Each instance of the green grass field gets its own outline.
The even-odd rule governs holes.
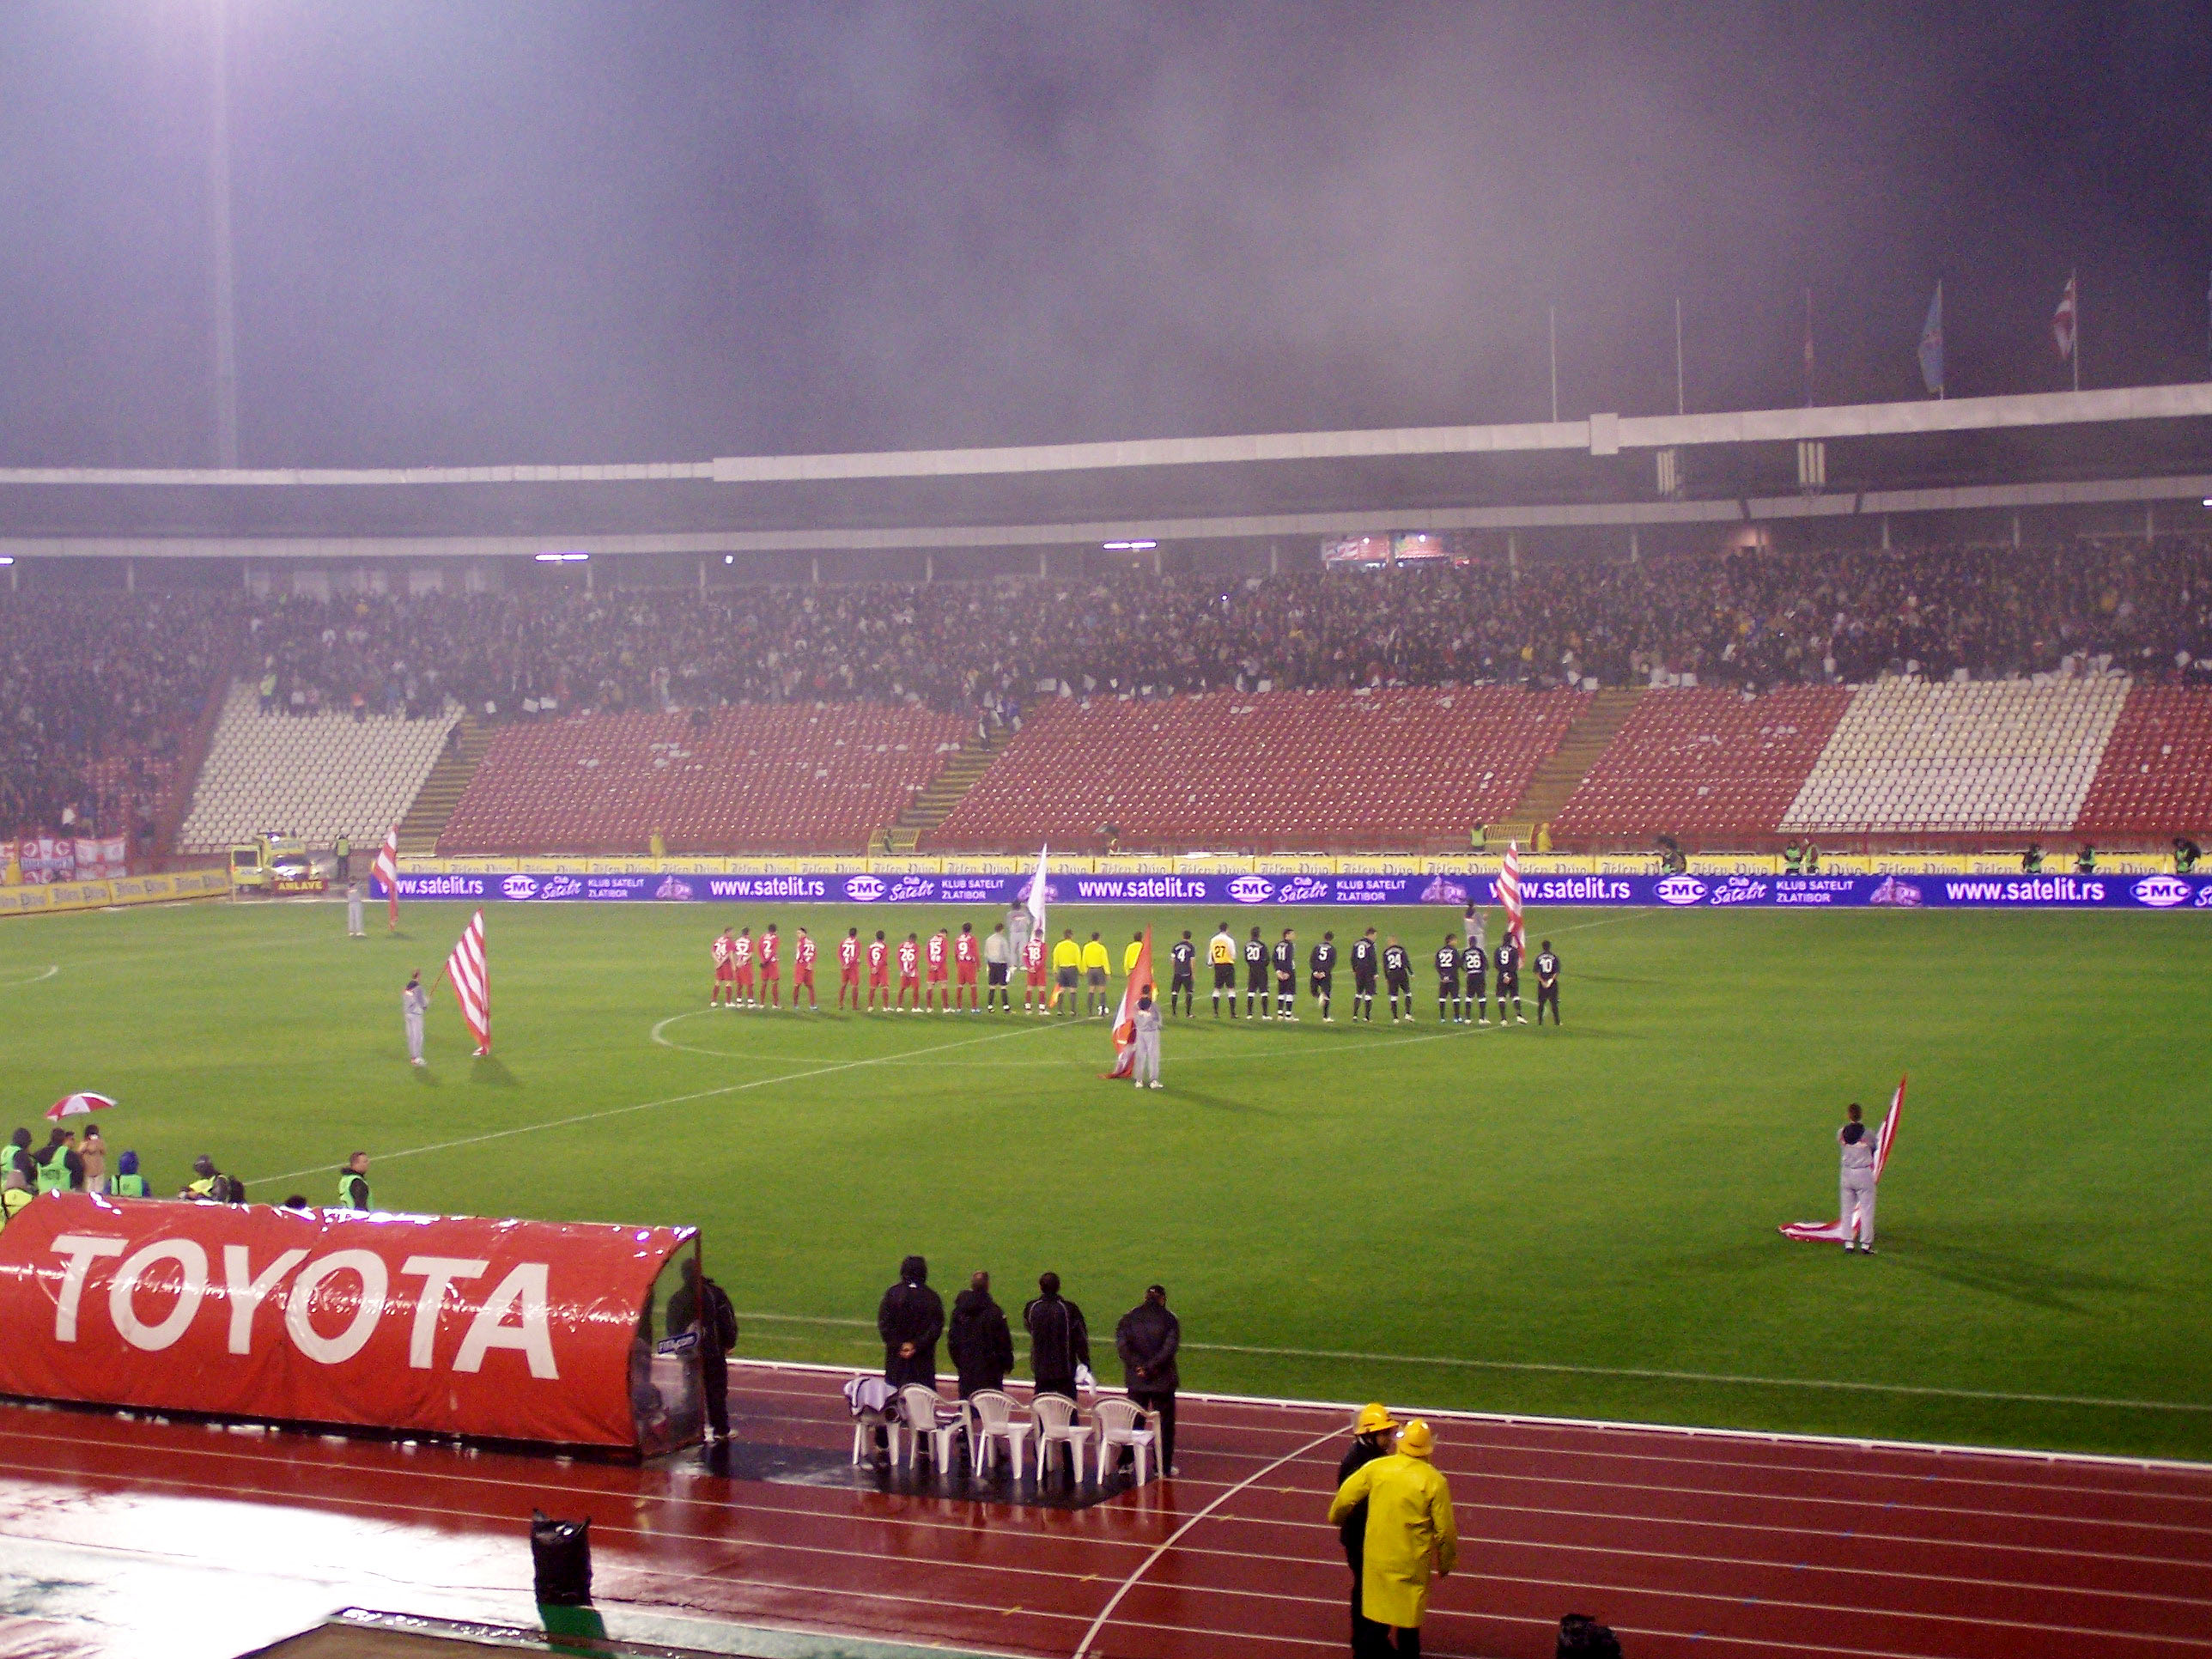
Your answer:
[[[1017,1309],[1038,1270],[1055,1268],[1090,1315],[1105,1377],[1113,1320],[1159,1278],[1185,1322],[1187,1388],[2212,1459],[2212,1051],[2203,1017],[2212,934],[2196,915],[1553,911],[1531,917],[1565,958],[1565,1030],[1468,1028],[1376,1025],[1214,1022],[1170,1023],[1162,1092],[1099,1081],[1109,1048],[1103,1025],[1028,1018],[706,1013],[709,938],[725,921],[809,923],[823,941],[824,1000],[835,997],[830,941],[850,922],[927,929],[940,913],[818,910],[738,916],[721,907],[498,907],[488,911],[497,1055],[479,1063],[443,990],[433,1004],[428,1069],[405,1064],[397,995],[410,967],[434,972],[467,912],[416,904],[399,938],[347,942],[335,905],[197,906],[0,923],[4,1116],[23,1123],[69,1089],[113,1093],[110,1144],[139,1149],[158,1191],[173,1191],[201,1150],[252,1182],[256,1200],[331,1196],[338,1159],[368,1147],[381,1207],[700,1225],[754,1355],[868,1363],[875,1300],[908,1250],[925,1252],[946,1298],[979,1266]],[[1778,1237],[1777,1223],[1835,1212],[1834,1127],[1850,1097],[1878,1117],[1901,1068],[1913,1078],[1873,1261]],[[1238,914],[1242,926],[1396,929],[1424,966],[1445,912]],[[1123,941],[1136,924],[1208,933],[1216,915],[1068,909],[1054,918]]]

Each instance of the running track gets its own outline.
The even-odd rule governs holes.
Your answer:
[[[81,1623],[46,1571],[52,1607],[6,1576],[9,1559],[88,1563],[106,1609],[157,1603],[177,1653],[175,1584],[194,1585],[227,1611],[210,1652],[234,1652],[279,1633],[253,1626],[256,1608],[292,1629],[343,1602],[448,1615],[513,1604],[530,1580],[522,1525],[532,1507],[592,1519],[601,1603],[696,1618],[842,1632],[1056,1659],[1298,1659],[1344,1650],[1346,1570],[1323,1515],[1346,1431],[1336,1408],[1186,1399],[1177,1480],[1077,1511],[725,1480],[690,1458],[641,1468],[0,1407],[0,1655],[56,1659],[148,1650],[124,1626]],[[1462,1567],[1434,1595],[1424,1650],[1450,1656],[1548,1656],[1559,1614],[1586,1611],[1614,1626],[1632,1659],[1847,1656],[2019,1659],[2064,1656],[2212,1659],[2212,1467],[2041,1458],[1546,1422],[1438,1417],[1439,1458],[1458,1507]],[[738,1437],[842,1449],[850,1436],[836,1372],[746,1364],[732,1370]]]

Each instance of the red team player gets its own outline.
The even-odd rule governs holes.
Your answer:
[[[948,984],[950,950],[948,933],[940,927],[927,944],[927,1003],[932,1011],[937,1011],[941,997],[944,1011],[951,1011],[951,994]]]
[[[873,1012],[878,993],[882,992],[886,1009],[892,1006],[889,981],[890,951],[882,931],[878,930],[866,949],[869,975],[868,994],[868,1011]]]
[[[775,923],[769,923],[757,942],[757,952],[762,981],[760,1006],[781,1007],[781,945]]]
[[[860,1012],[861,1006],[860,962],[862,949],[858,929],[854,927],[838,944],[837,949],[840,978],[837,1007],[841,1012],[845,1006],[848,990],[854,1011]]]
[[[809,1010],[817,1007],[815,989],[815,965],[817,945],[805,928],[802,926],[798,931],[793,947],[793,1006],[797,1007],[799,991],[802,988],[805,990]]]
[[[744,1006],[755,1006],[753,953],[754,944],[748,927],[740,928],[732,944],[733,949],[734,976],[733,995],[741,998]]]
[[[734,1003],[734,940],[732,929],[726,928],[713,943],[714,981],[710,993],[709,1007],[720,1006],[726,995]]]
[[[917,934],[910,933],[896,949],[900,977],[896,1006],[904,1008],[909,989],[914,993],[913,1012],[922,1012],[922,994],[919,975],[920,951]]]
[[[957,988],[955,994],[955,1008],[964,1004],[969,1012],[980,1012],[976,978],[981,945],[974,934],[971,924],[963,921],[960,933],[954,941]]]
[[[1023,963],[1025,979],[1024,1012],[1042,1014],[1049,1012],[1049,1000],[1046,941],[1040,929],[1031,936],[1023,949]]]

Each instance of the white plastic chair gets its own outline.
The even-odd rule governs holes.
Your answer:
[[[879,1431],[884,1432],[895,1459],[896,1449],[897,1422],[886,1413],[864,1409],[855,1414],[850,1462],[858,1466],[873,1455],[873,1435]]]
[[[1150,1415],[1127,1399],[1109,1397],[1099,1400],[1092,1411],[1093,1424],[1098,1434],[1097,1480],[1103,1484],[1108,1476],[1109,1455],[1124,1448],[1134,1449],[1137,1485],[1147,1480],[1152,1449],[1157,1437],[1155,1429],[1138,1425],[1152,1420]]]
[[[1002,1390],[979,1390],[966,1401],[971,1415],[969,1431],[971,1450],[979,1473],[991,1465],[994,1454],[994,1441],[1005,1440],[1012,1462],[1014,1477],[1019,1480],[1025,1463],[1024,1448],[1033,1425],[1014,1419],[1017,1402]]]
[[[1038,1476],[1042,1481],[1051,1462],[1051,1449],[1057,1445],[1066,1448],[1071,1479],[1079,1479],[1086,1459],[1085,1448],[1093,1431],[1090,1425],[1077,1424],[1075,1403],[1057,1394],[1038,1392],[1031,1401],[1038,1434]]]
[[[965,1407],[949,1409],[933,1388],[910,1383],[901,1388],[899,1396],[907,1439],[905,1463],[911,1469],[925,1436],[931,1441],[933,1466],[941,1474],[948,1465],[952,1436],[963,1431],[968,1419]],[[894,1433],[895,1459],[896,1437]]]

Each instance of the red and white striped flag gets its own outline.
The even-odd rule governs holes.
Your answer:
[[[1854,1236],[1856,1214],[1842,1216],[1833,1224],[1808,1221],[1784,1224],[1778,1229],[1786,1237],[1806,1242],[1830,1242],[1848,1239]],[[1900,1120],[1906,1079],[1901,1075],[1891,1107],[1876,1135],[1875,1159],[1875,1178],[1878,1184],[1891,1152],[1896,1130]]]
[[[485,941],[483,911],[476,911],[446,962],[446,973],[454,990],[462,1017],[477,1042],[477,1056],[489,1055],[491,1045]]]
[[[1498,899],[1506,914],[1509,937],[1516,951],[1525,954],[1525,933],[1516,842],[1510,840],[1497,884]]]
[[[372,871],[373,881],[383,883],[388,900],[388,928],[396,929],[398,921],[398,898],[397,860],[398,854],[397,823],[389,829],[374,861]]]
[[[2074,356],[2077,337],[2078,291],[2076,276],[2070,275],[2051,319],[2051,331],[2058,354],[2063,360],[2070,362]]]
[[[1126,1078],[1134,1074],[1136,1039],[1134,1022],[1139,997],[1153,988],[1151,929],[1147,927],[1136,960],[1127,978],[1113,1030],[1116,1051],[1114,1069],[1102,1076],[1107,1079]]]

